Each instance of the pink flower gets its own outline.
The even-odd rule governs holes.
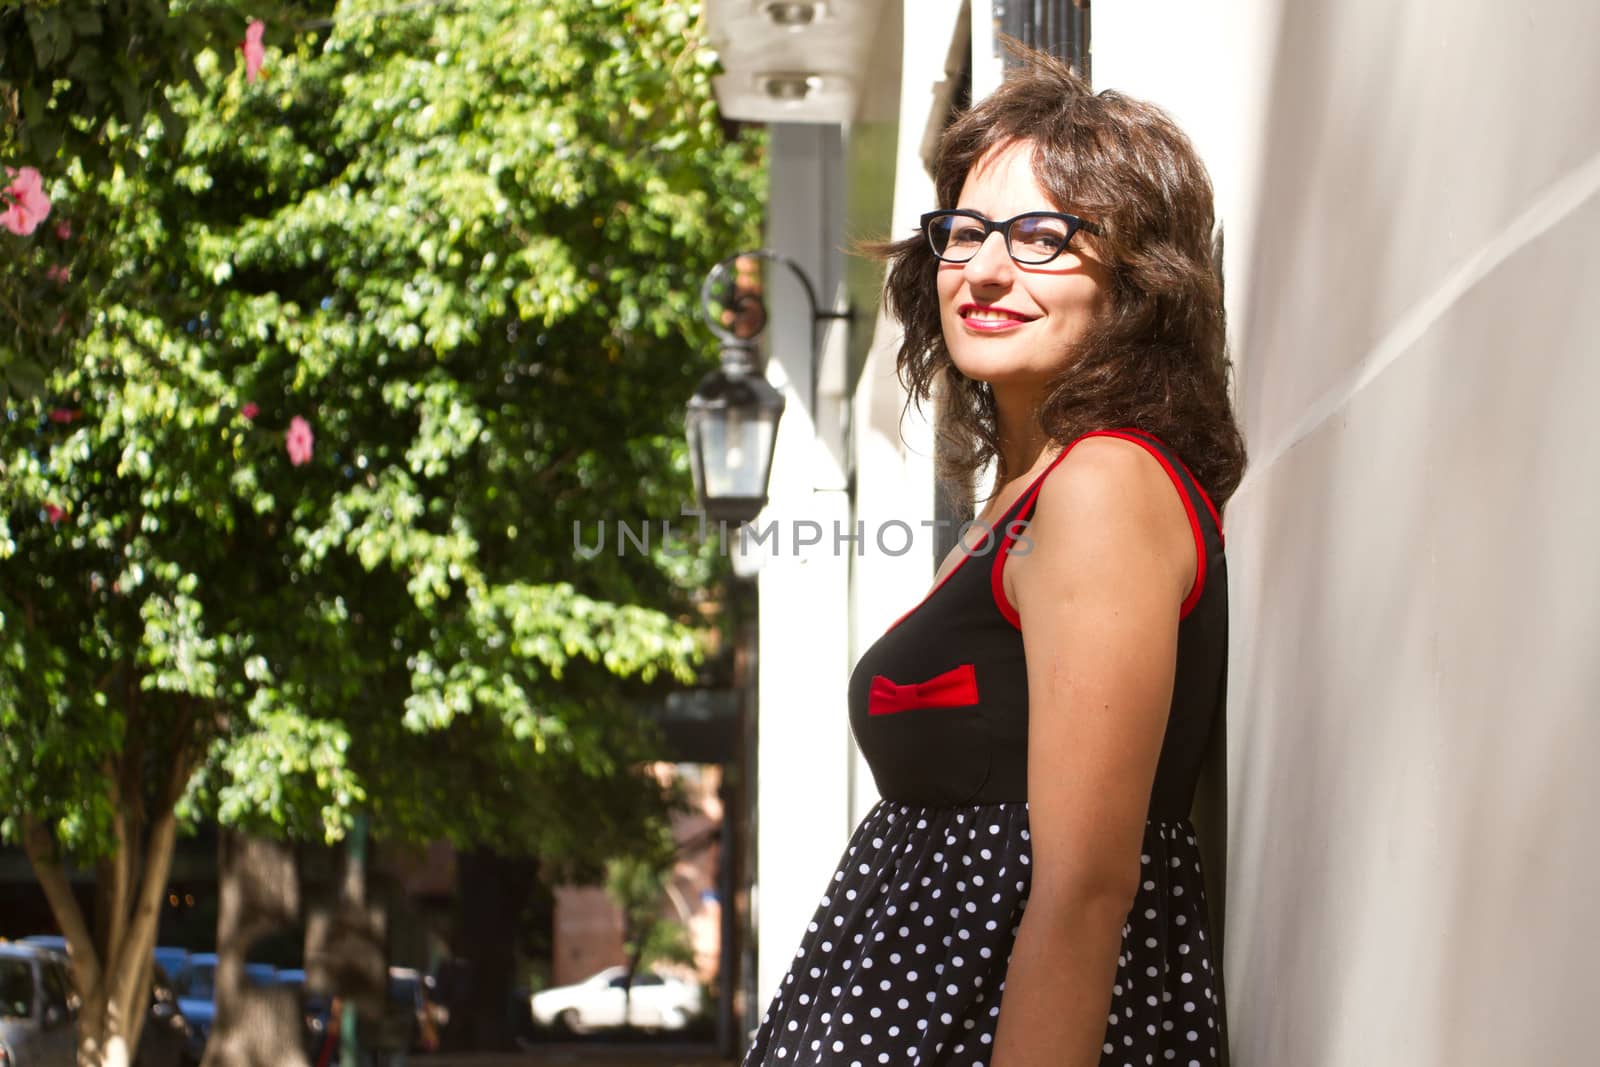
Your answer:
[[[248,25],[244,41],[241,46],[245,61],[247,82],[254,83],[264,60],[264,48],[262,42],[265,26],[261,20],[257,19],[251,21]]]
[[[48,278],[58,284],[64,284],[70,280],[70,267],[63,265],[52,265],[46,272]]]
[[[0,191],[0,204],[8,199],[12,202],[4,211],[0,211],[0,224],[16,235],[28,235],[49,215],[51,205],[42,188],[42,179],[38,170],[32,167],[23,167],[19,171],[6,166],[7,175],[14,178],[13,182]]]
[[[45,504],[46,513],[52,525],[58,524],[66,515],[66,511],[57,505],[52,503]]]
[[[247,402],[241,406],[240,411],[241,416],[247,420],[253,420],[259,415],[259,406],[253,402]]]
[[[66,220],[62,220],[57,225],[55,229],[56,236],[62,240],[67,240],[71,238],[72,234],[72,230],[70,222]]]
[[[57,408],[51,410],[49,414],[49,421],[60,424],[69,424],[73,422],[78,418],[80,413],[73,409]]]
[[[310,425],[299,415],[292,417],[286,435],[286,448],[292,465],[297,467],[309,461],[313,453],[313,435]]]

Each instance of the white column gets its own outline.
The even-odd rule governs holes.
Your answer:
[[[774,531],[759,578],[760,608],[757,854],[758,1022],[787,967],[847,841],[849,753],[845,687],[848,668],[848,548],[835,548],[835,531],[850,532],[838,444],[819,438],[818,427],[837,426],[837,419],[818,420],[808,408],[813,350],[811,312],[801,287],[785,267],[769,263],[765,278],[770,318],[768,379],[785,392],[788,405],[780,423],[767,507],[754,526]],[[840,153],[838,127],[790,124],[772,125],[768,246],[799,262],[824,301],[834,287]],[[797,549],[797,542],[819,534],[821,542]]]
[[[1004,76],[1004,61],[996,41],[996,21],[993,0],[970,0],[970,35],[972,50],[972,70],[971,97],[974,102],[979,101],[999,86]]]
[[[902,413],[906,395],[894,372],[901,327],[879,308],[868,308],[871,319],[858,327],[872,330],[872,344],[851,402],[857,484],[856,515],[870,539],[854,570],[851,606],[855,638],[851,660],[857,659],[894,619],[920,600],[931,586],[935,571],[933,530],[923,523],[934,516],[932,405]],[[878,226],[879,233],[901,235],[914,231],[919,214],[937,205],[924,153],[943,124],[967,48],[969,25],[962,23],[962,0],[919,0],[896,15],[902,19],[901,75],[898,86],[898,140],[892,215]],[[859,818],[878,798],[868,765],[857,756],[852,816]],[[908,529],[913,538],[908,550],[902,548]]]

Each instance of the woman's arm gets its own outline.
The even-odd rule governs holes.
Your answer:
[[[1140,855],[1151,790],[1172,696],[1180,606],[1195,578],[1196,554],[1185,508],[1165,470],[1143,447],[1112,437],[1081,440],[1042,484],[1028,531],[1030,552],[1009,557],[1006,572],[1020,619],[1029,683],[1028,792],[1033,881],[1008,968],[991,1067],[1094,1067],[1100,1062],[1122,934],[1140,878]]]

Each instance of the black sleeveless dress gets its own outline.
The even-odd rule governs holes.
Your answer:
[[[1026,764],[1028,691],[1019,619],[1000,582],[1002,564],[1032,511],[1040,485],[1080,437],[1071,442],[923,600],[891,625],[859,659],[848,685],[850,723],[882,797],[857,827],[759,1027],[742,1065],[988,1067],[1007,965],[1030,886]],[[1085,436],[1113,435],[1139,444],[1161,461],[1184,500],[1199,551],[1196,582],[1182,607],[1173,701],[1152,791],[1142,853],[1140,886],[1124,927],[1101,1066],[1166,1064],[1211,1067],[1222,1062],[1226,1036],[1218,957],[1212,948],[1196,834],[1188,818],[1205,745],[1225,702],[1227,645],[1226,575],[1220,523],[1211,502],[1173,451],[1149,434],[1115,429]]]

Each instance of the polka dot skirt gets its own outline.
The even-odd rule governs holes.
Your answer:
[[[858,825],[743,1061],[743,1067],[905,1065],[912,1067],[987,1067],[1000,1009],[1007,961],[1028,898],[1030,852],[1026,803],[1007,803],[960,807],[923,807],[881,800]],[[1225,1040],[1225,1022],[1215,983],[1200,862],[1192,826],[1184,820],[1147,823],[1140,888],[1125,926],[1101,1066],[1176,1064],[1215,1067]]]

